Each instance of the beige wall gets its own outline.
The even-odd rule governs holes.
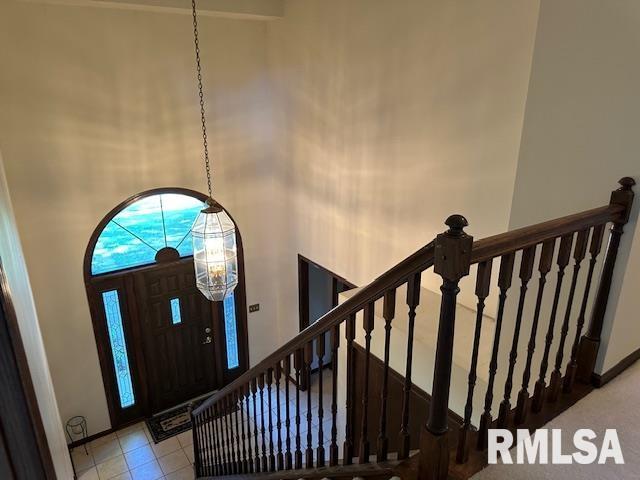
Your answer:
[[[278,115],[280,145],[277,154],[281,173],[279,202],[288,210],[286,233],[281,243],[279,318],[291,324],[282,334],[291,337],[296,331],[296,253],[300,253],[362,286],[445,230],[444,219],[452,213],[464,213],[470,222],[469,232],[479,238],[507,230],[538,10],[538,1],[390,1],[368,0],[336,1],[297,0],[286,2],[284,19],[269,23],[269,63],[274,80],[274,92],[281,106]],[[464,289],[463,301],[472,302],[473,287]],[[438,286],[431,280],[427,286],[437,290]]]
[[[634,0],[607,2],[596,0],[543,0],[541,6],[510,221],[512,228],[606,204],[611,190],[616,187],[616,181],[623,176],[631,176],[640,181],[639,95],[640,65],[636,60],[640,43],[640,3]],[[639,346],[638,324],[640,273],[640,237],[635,233],[640,201],[637,201],[623,238],[607,315],[604,336],[610,342],[599,358],[598,371],[606,371]]]
[[[0,156],[0,257],[10,290],[29,367],[39,409],[57,477],[61,479],[69,479],[73,477],[71,464],[50,372],[28,274],[22,251],[3,165],[2,156]]]
[[[87,416],[90,434],[109,428],[110,424],[83,282],[82,261],[87,242],[95,226],[110,209],[134,193],[154,187],[177,186],[204,190],[204,169],[201,164],[201,138],[194,70],[191,20],[189,16],[3,1],[0,6],[0,138],[18,226],[23,243],[62,421],[76,414]],[[254,364],[277,345],[273,283],[274,256],[269,254],[272,244],[269,217],[272,190],[270,105],[265,68],[266,27],[263,22],[205,18],[201,20],[201,43],[209,112],[210,143],[216,173],[215,196],[236,218],[245,242],[248,302],[261,304],[260,311],[249,316],[251,360]]]

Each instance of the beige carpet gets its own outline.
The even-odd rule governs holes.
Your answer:
[[[615,480],[640,479],[640,361],[632,366],[604,387],[593,392],[570,409],[549,423],[546,428],[559,428],[563,430],[562,453],[570,453],[576,450],[573,446],[573,433],[580,428],[591,428],[598,436],[595,442],[599,449],[605,429],[610,428],[617,429],[625,464],[616,466],[610,458],[606,465],[502,465],[491,465],[471,478],[475,480],[562,479],[598,479]],[[515,450],[511,453],[515,460]]]

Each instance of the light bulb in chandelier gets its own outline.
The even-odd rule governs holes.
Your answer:
[[[236,232],[235,224],[223,208],[209,197],[207,201],[207,207],[200,212],[192,227],[193,253],[197,287],[210,301],[222,301],[233,292],[238,282],[238,270]]]

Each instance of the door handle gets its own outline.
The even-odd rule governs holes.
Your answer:
[[[212,343],[212,337],[209,335],[207,335],[202,343],[204,345]]]

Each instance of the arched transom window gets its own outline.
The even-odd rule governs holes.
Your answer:
[[[202,210],[204,203],[200,200],[191,196],[177,193],[162,193],[142,198],[129,205],[114,216],[103,229],[98,238],[93,254],[91,266],[91,275],[96,275],[154,263],[158,252],[167,247],[176,249],[181,257],[192,256],[192,243],[190,230],[198,214]]]

